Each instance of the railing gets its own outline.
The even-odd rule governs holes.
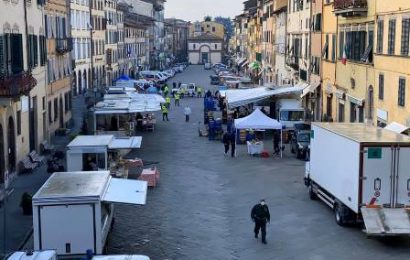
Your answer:
[[[72,38],[65,38],[63,39],[56,39],[56,51],[61,54],[63,54],[69,52],[73,49],[73,45]]]
[[[361,13],[366,12],[367,12],[367,6],[368,8],[367,0],[334,0],[334,11],[336,15],[340,14],[346,16],[360,15]]]
[[[16,75],[4,76],[0,77],[0,98],[14,98],[19,97],[22,95],[26,95],[36,86],[37,82],[35,78],[31,74],[27,72],[22,72]]]

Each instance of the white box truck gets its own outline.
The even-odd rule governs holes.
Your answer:
[[[18,251],[13,253],[8,256],[6,256],[5,260],[58,260],[57,252],[54,250],[45,250],[43,251]],[[95,255],[97,256],[92,256],[91,260],[150,260],[150,258],[146,256],[142,255]],[[85,257],[82,259],[90,259],[86,257]]]
[[[85,254],[88,248],[97,254],[102,254],[108,234],[112,224],[114,207],[113,203],[123,203],[137,205],[144,205],[146,201],[147,187],[147,182],[141,181],[112,178],[107,170],[97,172],[70,172],[54,173],[32,198],[33,209],[34,250],[54,249],[59,256],[73,257]]]
[[[287,129],[293,130],[296,124],[305,122],[306,115],[305,114],[305,110],[302,106],[301,101],[297,99],[278,99],[277,102],[276,106],[278,113],[278,118],[280,123]]]
[[[410,137],[386,130],[363,124],[335,123],[313,123],[312,128],[310,150],[310,160],[307,164],[305,176],[305,183],[308,188],[310,199],[319,198],[334,210],[336,222],[341,225],[357,221],[364,221],[365,231],[368,235],[410,235]]]

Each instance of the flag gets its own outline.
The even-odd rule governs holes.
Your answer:
[[[343,48],[343,49],[342,64],[345,65],[346,65],[347,59],[346,48],[345,44]]]

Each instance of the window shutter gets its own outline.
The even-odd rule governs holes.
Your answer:
[[[22,35],[20,34],[11,34],[11,53],[12,73],[16,74],[22,71],[23,71],[23,56],[22,39]]]
[[[38,64],[38,37],[35,35],[33,35],[34,47],[34,67],[38,66],[39,62]]]
[[[2,35],[0,35],[0,77],[3,76],[4,76],[7,74],[6,63],[7,63],[6,56],[6,52],[5,37]]]

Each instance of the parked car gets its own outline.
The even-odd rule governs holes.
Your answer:
[[[205,71],[206,70],[210,70],[211,68],[211,63],[205,63],[204,66]]]
[[[162,75],[156,71],[141,71],[140,73],[140,77],[147,80],[151,80],[155,82],[156,83],[162,84],[166,82],[167,78]]]
[[[218,85],[220,84],[220,80],[218,75],[211,75],[210,78],[211,80],[210,84],[213,85]]]
[[[291,152],[296,154],[297,159],[308,159],[310,142],[310,137],[311,131],[309,130],[302,130],[298,131],[295,131],[292,136],[290,142]]]

